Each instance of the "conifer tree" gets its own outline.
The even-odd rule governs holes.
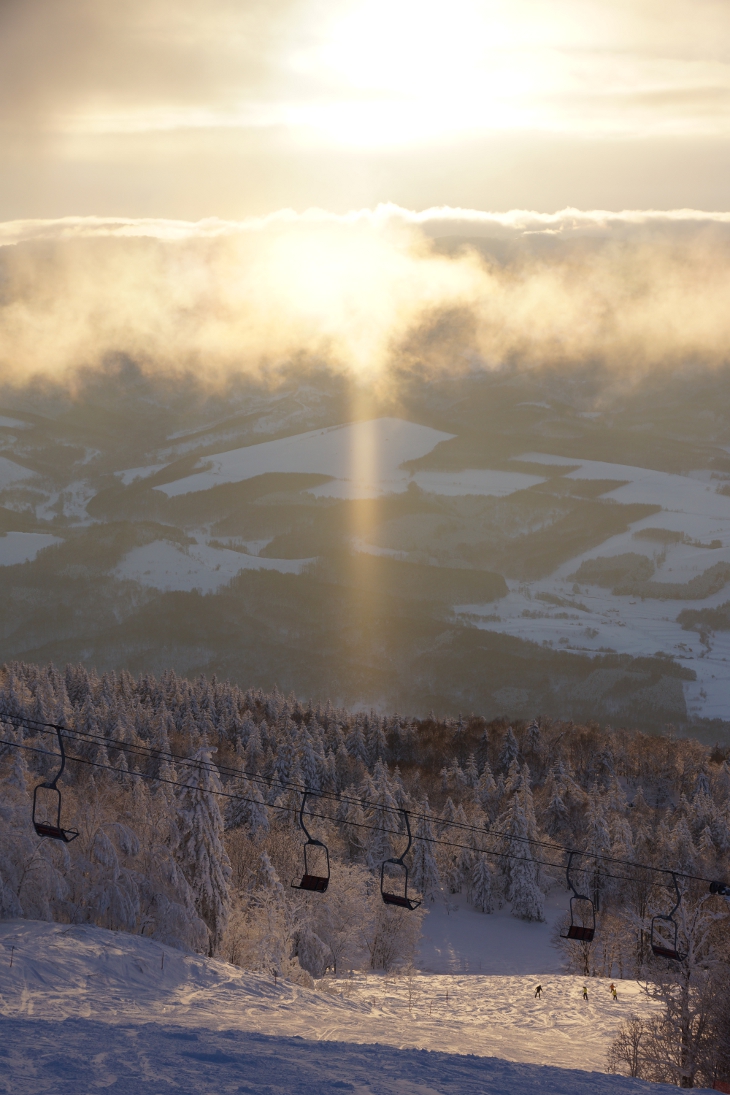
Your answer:
[[[418,819],[414,835],[414,842],[411,873],[414,889],[423,896],[424,901],[433,901],[440,887],[440,876],[438,866],[433,851],[433,842],[434,836],[429,805],[426,798],[418,811],[422,815]]]
[[[224,825],[216,793],[222,789],[219,775],[212,760],[213,748],[203,744],[192,758],[196,765],[189,770],[186,787],[179,794],[179,827],[181,835],[179,854],[182,869],[195,896],[196,907],[209,932],[209,953],[212,957],[219,949],[227,923],[230,905],[229,881],[231,870],[223,842]]]
[[[528,827],[520,796],[516,795],[512,798],[507,823],[507,837],[505,850],[511,858],[502,861],[507,880],[507,897],[512,903],[512,915],[521,919],[539,921],[544,921],[544,898],[537,882],[537,871],[529,844],[527,843]]]
[[[503,773],[507,773],[512,765],[519,758],[519,746],[511,725],[506,732],[499,758],[499,768]]]
[[[491,913],[494,909],[494,884],[492,872],[486,854],[480,853],[475,855],[474,862],[472,866],[469,891],[472,905],[479,911],[485,913]]]

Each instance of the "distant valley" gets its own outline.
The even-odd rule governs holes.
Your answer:
[[[85,384],[83,398],[5,390],[0,408],[0,563],[2,660],[73,661],[140,672],[171,665],[184,674],[207,673],[354,706],[395,708],[418,715],[467,712],[521,719],[539,714],[661,729],[669,725],[714,741],[728,734],[726,700],[730,645],[730,386],[724,373],[615,389],[608,378],[589,373],[484,373],[426,384],[407,378],[385,397],[359,391],[317,369],[268,390],[247,381],[218,393],[146,379],[125,361]]]

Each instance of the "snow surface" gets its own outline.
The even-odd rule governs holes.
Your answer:
[[[0,456],[0,490],[5,489],[11,485],[22,480],[34,477],[35,473],[24,467],[5,457]]]
[[[409,474],[399,469],[402,463],[426,455],[440,442],[454,436],[444,432],[400,419],[383,417],[309,432],[232,450],[204,459],[205,468],[183,479],[155,487],[171,497],[205,489],[224,483],[235,483],[267,473],[312,473],[330,476],[336,481],[313,489],[316,495],[365,498],[407,489]]]
[[[16,1017],[3,1022],[4,1043],[0,1048],[0,1091],[9,1095],[84,1095],[88,1092],[108,1091],[116,1095],[162,1095],[226,1095],[233,1092],[254,1095],[525,1095],[537,1090],[543,1095],[670,1095],[676,1088],[613,1076],[512,1063],[492,1058],[459,1056],[422,1050],[399,1050],[381,1046],[359,1046],[338,1042],[303,1041],[297,1035],[272,1037],[238,1031],[176,1030],[155,1022],[136,1027],[124,1022],[112,1027],[91,1019],[41,1023]]]
[[[15,565],[33,560],[42,549],[56,543],[61,543],[61,538],[48,534],[36,533],[9,532],[4,535],[0,534],[0,566]]]
[[[31,424],[25,421],[10,417],[0,415],[0,427],[11,429],[25,429],[30,428]]]
[[[204,593],[215,592],[245,569],[259,569],[274,570],[284,573],[299,574],[306,565],[314,561],[310,559],[277,559],[263,558],[228,549],[214,548],[204,543],[193,544],[184,548],[169,541],[159,540],[133,549],[121,561],[115,572],[116,578],[136,581],[143,585],[166,591],[190,591],[197,589]]]
[[[650,657],[662,651],[696,671],[697,681],[683,683],[689,713],[703,717],[728,717],[727,681],[730,670],[730,632],[717,632],[705,646],[696,632],[683,630],[676,618],[684,608],[712,608],[730,599],[730,585],[707,598],[664,600],[613,595],[612,590],[581,582],[576,593],[572,576],[585,560],[614,556],[630,552],[647,555],[657,565],[652,581],[683,584],[720,561],[730,563],[730,497],[717,493],[714,484],[701,475],[681,476],[638,467],[528,452],[516,459],[533,464],[569,467],[566,478],[625,481],[602,496],[624,503],[660,504],[662,511],[634,523],[626,532],[608,538],[601,545],[568,560],[545,579],[528,583],[508,581],[509,595],[493,605],[468,605],[457,608],[478,627],[586,655],[609,651]],[[719,539],[723,547],[711,550],[688,543],[664,544],[635,538],[635,533],[645,528],[660,528],[685,534],[688,539],[706,544]],[[539,599],[539,593],[561,598],[565,603],[557,606]]]
[[[621,1023],[630,1013],[650,1014],[654,1007],[635,982],[618,981],[619,1002],[612,1001],[606,979],[589,979],[589,1002],[582,1001],[583,978],[546,972],[507,975],[406,973],[396,976],[373,974],[319,981],[313,990],[241,970],[226,963],[178,951],[144,938],[85,926],[68,926],[16,920],[0,923],[0,1016],[41,1021],[93,1019],[110,1025],[155,1023],[180,1032],[194,1030],[255,1032],[275,1037],[296,1035],[311,1041],[367,1043],[482,1057],[497,1056],[515,1062],[601,1071],[604,1067],[605,1054]],[[538,981],[544,986],[542,1000],[533,998]]]
[[[418,471],[411,477],[420,488],[427,492],[450,496],[478,495],[502,497],[531,487],[545,481],[541,477],[523,473],[490,469],[468,469],[457,472]]]
[[[135,481],[146,478],[156,473],[164,468],[166,464],[155,464],[145,466],[122,470],[113,473],[119,478],[124,486],[128,486]]]
[[[424,924],[417,962],[418,969],[424,973],[517,974],[536,974],[559,973],[562,968],[560,956],[550,941],[555,922],[568,909],[568,894],[554,889],[545,897],[545,923],[530,923],[511,917],[509,906],[486,916],[473,908],[462,893],[431,905]]]

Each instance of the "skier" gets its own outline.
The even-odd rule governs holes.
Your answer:
[[[541,999],[542,987],[539,983],[535,991],[535,998]]]
[[[617,1001],[618,997],[617,996],[617,991],[614,983],[611,983],[610,988],[611,993],[614,1001]]]
[[[587,985],[584,984],[582,992],[583,999],[586,1001],[588,1000],[588,996]]]

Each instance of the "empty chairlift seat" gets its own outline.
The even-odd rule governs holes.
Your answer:
[[[570,923],[566,931],[561,937],[569,940],[583,942],[592,942],[595,935],[595,905],[591,899],[578,893],[573,882],[571,874],[572,862],[575,852],[570,851],[566,872],[567,882],[572,894],[570,901]]]
[[[61,793],[57,786],[57,782],[64,770],[66,757],[61,728],[55,727],[59,743],[61,764],[58,771],[52,780],[42,782],[35,787],[33,795],[32,821],[36,832],[40,837],[54,839],[69,843],[79,835],[77,830],[63,828],[61,824],[61,812],[62,804]]]
[[[304,810],[309,791],[304,791],[300,812],[300,827],[307,838],[303,847],[304,869],[300,881],[292,881],[291,887],[310,892],[323,893],[327,890],[330,879],[330,866],[328,849],[324,843],[312,837],[304,824]]]
[[[408,869],[404,860],[412,844],[412,838],[408,813],[403,809],[402,813],[405,821],[408,843],[406,848],[400,857],[387,859],[381,864],[381,875],[380,886],[382,899],[385,904],[402,908],[412,911],[421,904],[421,900],[415,900],[408,896]],[[386,878],[386,867],[390,869]]]

